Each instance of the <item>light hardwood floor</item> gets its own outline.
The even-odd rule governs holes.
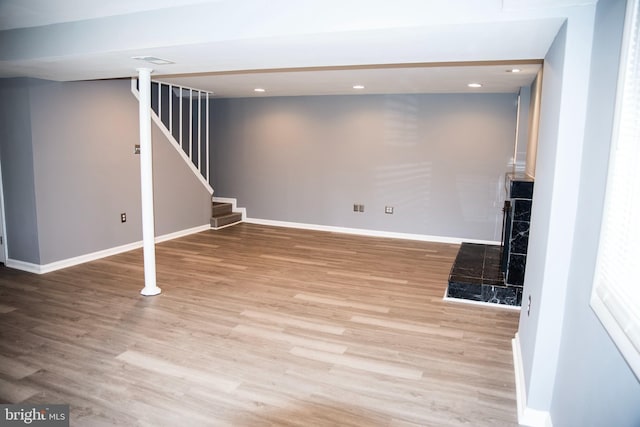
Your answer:
[[[0,267],[0,400],[6,403],[70,403],[72,426],[513,426],[517,425],[513,367],[510,342],[517,330],[518,312],[445,302],[442,298],[457,246],[242,224],[222,230],[205,232],[157,245],[159,296],[143,297],[138,293],[143,286],[142,251],[138,250],[39,276]]]

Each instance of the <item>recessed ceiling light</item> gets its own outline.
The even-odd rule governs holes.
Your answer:
[[[360,90],[365,88],[365,86],[363,85],[355,85],[354,84],[353,89]]]
[[[255,87],[254,92],[257,92],[262,93],[266,91],[264,88],[256,88]]]
[[[151,63],[157,65],[161,65],[174,64],[175,62],[168,60],[160,58],[149,56],[135,56],[131,59],[139,60]]]
[[[469,83],[467,86],[471,88],[478,88],[482,87],[482,84],[478,83]]]
[[[512,73],[517,73],[521,72],[521,69],[517,68],[513,68],[505,71]]]

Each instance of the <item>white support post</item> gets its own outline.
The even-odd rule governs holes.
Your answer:
[[[157,114],[161,121],[162,119],[162,84],[158,82],[158,112]]]
[[[198,126],[198,147],[197,154],[198,158],[197,165],[198,169],[202,175],[201,153],[201,147],[202,143],[201,136],[202,138],[201,131],[201,120],[202,112],[201,97],[201,93],[199,90],[198,95],[198,122],[197,120]]]
[[[210,163],[209,146],[210,142],[209,125],[209,94],[207,91],[206,96],[206,126],[205,124],[206,134],[205,152],[206,160],[206,169],[207,173],[206,174],[207,182],[210,183]]]
[[[154,221],[153,190],[152,155],[151,126],[151,69],[147,68],[137,69],[139,76],[139,111],[140,145],[141,192],[142,210],[142,221],[145,287],[140,291],[142,295],[148,296],[160,294],[161,290],[156,284],[155,238]]]
[[[170,83],[169,88],[169,115],[169,134],[170,132],[173,136],[173,129],[172,110],[172,103],[173,105],[172,98],[172,86]]]
[[[192,148],[193,144],[193,90],[189,90],[189,158],[193,163],[193,152]]]
[[[184,152],[183,143],[183,111],[183,89],[181,86],[179,90],[180,91],[179,100],[179,140],[180,146]]]

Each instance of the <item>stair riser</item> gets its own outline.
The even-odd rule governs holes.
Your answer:
[[[242,213],[234,213],[228,215],[217,217],[212,217],[210,223],[213,228],[217,228],[234,223],[242,221]]]
[[[232,205],[228,203],[215,203],[213,204],[212,205],[212,217],[216,217],[225,215],[233,213],[232,212]]]

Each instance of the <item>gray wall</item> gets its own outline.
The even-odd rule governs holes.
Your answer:
[[[37,264],[40,260],[37,226],[37,219],[34,178],[33,153],[31,143],[31,120],[29,98],[29,80],[25,79],[0,80],[0,159],[2,163],[2,173],[6,229],[6,241],[9,258]]]
[[[551,411],[554,425],[561,426],[614,426],[619,427],[640,425],[640,384],[599,322],[589,305],[599,236],[595,230],[599,230],[606,182],[607,164],[612,127],[620,46],[625,7],[625,0],[598,2],[589,91],[589,105],[585,138],[578,210],[580,214],[576,222],[576,231],[569,278],[561,347]]]
[[[499,240],[502,217],[501,209],[504,196],[503,177],[513,153],[515,130],[516,96],[511,94],[474,95],[451,95],[377,95],[228,99],[214,100],[213,147],[212,151],[213,183],[216,196],[236,197],[240,206],[246,207],[248,216],[254,218],[458,238]],[[353,213],[353,203],[365,204],[365,213]],[[384,205],[395,206],[394,215],[384,215]]]
[[[619,1],[598,3],[597,26],[595,5],[582,7],[565,23],[545,58],[539,140],[536,163],[536,178],[524,295],[524,302],[531,296],[531,311],[521,310],[519,332],[528,408],[549,412],[554,426],[637,426],[640,420],[640,386],[591,311],[589,304],[602,203],[616,73],[623,4]]]
[[[543,286],[555,287],[555,297],[564,301],[565,285],[560,277],[554,277],[545,284],[545,273],[552,268],[553,260],[548,260],[546,256],[553,238],[551,232],[553,192],[556,178],[555,171],[559,133],[564,65],[564,55],[567,28],[564,24],[545,58],[544,71],[543,101],[539,135],[540,141],[537,154],[538,170],[534,187],[534,201],[532,207],[532,217],[522,305],[526,305],[530,296],[532,301],[530,313],[525,310],[521,310],[519,332],[525,379],[529,387],[540,384],[539,387],[548,386],[547,394],[542,392],[533,394],[529,392],[529,404],[538,410],[548,408],[551,384],[547,381],[553,378],[554,370],[556,365],[553,357],[558,355],[552,348],[558,345],[559,335],[556,331],[562,320],[562,311],[548,311],[546,315],[554,317],[547,319],[541,315]],[[543,363],[538,358],[544,353],[548,354],[547,368],[545,378],[533,376],[534,363]],[[547,325],[539,326],[545,324],[556,323],[556,329],[546,329]],[[552,337],[553,341],[545,342],[545,338],[540,338],[538,334]],[[535,402],[540,394],[541,402]],[[548,402],[543,402],[546,395]],[[540,383],[534,382],[539,378]]]
[[[35,205],[37,213],[37,237],[39,258],[17,258],[12,248],[21,242],[9,239],[10,258],[40,264],[46,264],[134,242],[141,240],[141,217],[139,157],[133,154],[133,148],[139,139],[137,99],[130,93],[130,81],[123,80],[64,83],[29,80],[27,98],[31,118],[30,139],[9,139],[5,143],[13,149],[18,146],[33,152],[32,182],[35,187]],[[176,151],[153,125],[156,226],[156,236],[207,224],[210,216],[210,195],[191,173]],[[22,210],[26,204],[15,204],[8,199],[6,205],[8,213],[15,209]],[[9,175],[5,171],[5,164],[12,164],[14,156],[3,157],[3,175]],[[121,212],[127,212],[127,222],[123,224],[119,221]],[[8,223],[8,237],[14,227]],[[11,174],[9,180],[16,178]]]
[[[155,230],[156,236],[163,235],[191,228],[209,224],[211,216],[211,195],[179,156],[176,150],[170,143],[154,123],[152,130],[154,171],[154,192]],[[138,189],[140,179],[138,174]]]
[[[141,239],[139,158],[133,155],[133,147],[137,142],[138,123],[135,97],[128,92],[125,81],[71,83],[41,82],[31,87],[32,129],[41,262],[44,264],[129,243]],[[119,212],[127,212],[127,223],[120,224]]]

